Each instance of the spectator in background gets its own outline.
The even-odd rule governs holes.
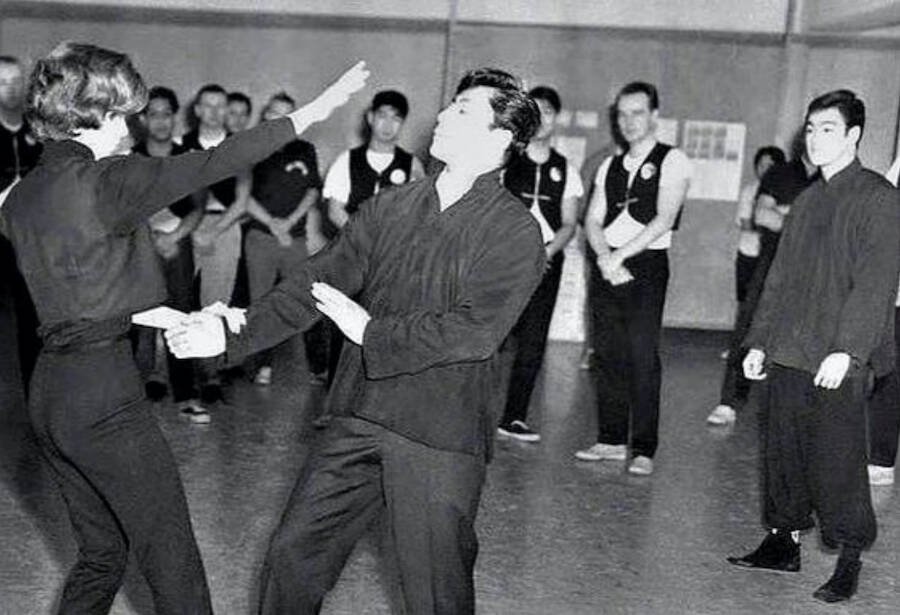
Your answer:
[[[252,112],[252,103],[250,98],[245,94],[235,90],[227,95],[227,109],[225,123],[227,132],[231,134],[245,130],[249,125]]]
[[[241,254],[242,236],[238,222],[244,214],[250,189],[249,168],[245,173],[219,181],[197,196],[204,204],[204,216],[192,235],[195,269],[199,277],[199,303],[204,307],[218,301],[230,304]],[[197,93],[192,110],[197,123],[196,128],[184,135],[182,143],[190,151],[208,150],[222,143],[229,134],[225,124],[228,108],[228,95],[220,85],[210,84],[202,87]],[[198,364],[200,382],[200,400],[205,409],[222,399],[222,382],[214,362],[201,360]],[[196,417],[203,422],[208,422],[208,417]]]
[[[565,247],[574,235],[578,212],[578,201],[583,195],[583,188],[577,171],[551,144],[561,103],[558,93],[552,88],[541,85],[528,92],[541,111],[541,125],[524,151],[513,153],[505,166],[503,177],[504,185],[526,206],[541,228],[546,253],[547,265],[542,280],[506,341],[512,361],[504,408],[498,431],[501,435],[529,442],[537,442],[541,436],[526,423],[532,393],[543,361],[551,321],[561,280]]]
[[[754,179],[746,184],[741,190],[736,213],[735,222],[739,229],[738,247],[735,265],[736,295],[739,316],[742,303],[746,300],[747,290],[760,254],[760,235],[754,223],[756,204],[760,191],[760,182],[769,170],[785,163],[785,156],[780,148],[773,146],[759,148],[754,157]],[[740,357],[740,345],[746,332],[737,327],[731,338],[728,350],[724,352],[727,363],[720,403],[707,418],[707,422],[712,425],[726,425],[734,423],[737,410],[745,404],[749,391],[749,382],[744,379],[740,365],[740,360],[729,360],[733,352],[736,357]]]
[[[203,215],[204,204],[190,195],[155,213],[149,221],[155,247],[161,262],[166,284],[167,296],[166,305],[188,313],[196,308],[194,297],[194,264],[191,234],[198,226]],[[173,400],[192,421],[202,423],[209,422],[209,412],[199,404],[194,361],[176,359],[167,352],[157,329],[136,327],[136,361],[145,378],[145,386],[149,399],[160,400],[166,393],[166,382],[170,386]],[[135,154],[154,157],[176,156],[189,150],[173,140],[176,116],[180,107],[176,94],[169,88],[157,86],[150,89],[146,106],[140,115],[147,136],[132,149]]]
[[[252,190],[247,210],[253,220],[246,226],[245,249],[251,302],[259,300],[279,282],[304,265],[308,257],[305,236],[305,217],[319,200],[321,183],[315,147],[307,141],[298,139],[286,145],[253,168]],[[261,120],[268,121],[289,115],[295,108],[295,101],[283,91],[272,96],[262,110]],[[265,350],[256,356],[261,365],[256,373],[255,382],[261,385],[270,385],[272,376],[272,350]],[[293,344],[294,358],[301,358],[304,352],[303,333],[298,333],[285,342]]]
[[[746,351],[741,347],[751,323],[770,267],[775,257],[785,219],[795,200],[817,177],[818,170],[808,159],[802,139],[796,139],[793,148],[795,154],[790,162],[772,167],[761,179],[753,215],[755,229],[759,235],[759,253],[750,276],[746,284],[744,299],[739,305],[735,328],[731,338],[732,345],[728,352],[719,403],[707,418],[709,423],[715,425],[731,425],[736,420],[737,410],[743,407],[749,392],[749,382],[745,379],[741,365]]]
[[[0,327],[4,328],[6,343],[2,350],[6,355],[3,372],[0,376],[0,385],[20,397],[27,391],[28,383],[40,346],[36,330],[38,325],[37,316],[29,294],[15,263],[14,255],[5,237],[0,233]],[[13,56],[0,56],[0,208],[5,192],[37,163],[42,148],[32,134],[27,121],[24,117],[25,95],[25,79],[21,62]]]
[[[659,400],[661,381],[659,346],[663,310],[669,276],[668,251],[690,183],[691,164],[682,150],[659,142],[656,137],[659,100],[655,86],[644,82],[632,82],[621,89],[616,99],[618,125],[628,146],[624,154],[608,157],[597,171],[596,188],[589,208],[586,229],[602,277],[593,306],[597,325],[593,332],[598,421],[597,443],[574,454],[583,461],[627,460],[631,445],[631,459],[627,467],[631,474],[648,475],[654,471],[653,459],[658,443]]]
[[[403,125],[409,113],[409,105],[405,95],[392,89],[377,92],[365,117],[368,136],[365,144],[341,153],[330,167],[325,180],[323,195],[328,201],[329,218],[338,227],[344,227],[349,216],[355,213],[360,203],[385,188],[406,183],[424,176],[424,169],[420,161],[413,155],[397,145]]]

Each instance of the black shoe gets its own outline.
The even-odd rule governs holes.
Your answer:
[[[524,421],[519,420],[515,420],[508,423],[501,424],[498,428],[498,433],[505,436],[510,437],[527,442],[536,442],[540,440],[541,436],[530,428]]]
[[[813,597],[827,603],[841,602],[847,600],[856,593],[859,573],[861,566],[861,560],[846,560],[838,559],[834,573],[828,581],[813,593]]]
[[[728,557],[727,561],[736,566],[745,568],[770,570],[780,572],[798,572],[800,568],[800,545],[792,539],[789,532],[779,532],[777,533],[769,533],[756,550],[742,557]]]
[[[200,402],[204,405],[211,405],[224,400],[221,386],[217,384],[208,384],[200,387]]]
[[[155,402],[163,399],[167,393],[167,386],[161,382],[152,380],[145,383],[145,392],[148,399]]]

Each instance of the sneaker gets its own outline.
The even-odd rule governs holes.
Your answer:
[[[209,424],[211,421],[211,417],[209,411],[205,408],[197,403],[191,402],[180,410],[181,415],[187,418],[194,424]]]
[[[736,420],[736,413],[733,407],[724,404],[720,404],[710,413],[706,420],[709,425],[722,426],[734,424]]]
[[[263,386],[267,386],[271,384],[272,378],[272,368],[269,366],[262,366],[258,371],[254,379],[254,384]]]
[[[579,370],[591,370],[593,363],[593,359],[595,351],[592,347],[585,347],[580,359],[579,366]]]
[[[801,566],[800,545],[791,536],[790,532],[769,532],[758,548],[749,554],[739,557],[728,557],[727,561],[731,564],[741,568],[760,569],[779,572],[798,572]]]
[[[613,445],[602,443],[597,443],[586,449],[580,450],[575,452],[575,457],[580,460],[587,461],[600,461],[605,460],[624,461],[627,456],[627,452],[626,445]]]
[[[839,558],[834,572],[827,582],[817,589],[813,594],[813,598],[829,603],[845,601],[855,594],[857,589],[859,572],[861,568],[861,563],[858,559],[846,560]]]
[[[504,436],[510,437],[527,442],[536,442],[540,440],[541,436],[530,428],[524,421],[518,420],[511,421],[513,422],[501,424],[498,428],[498,433]]]
[[[868,469],[869,482],[871,486],[886,486],[894,484],[894,466],[884,466],[869,464],[867,469]]]
[[[635,475],[647,476],[653,473],[653,462],[651,458],[643,455],[636,455],[632,460],[628,468],[628,472]]]

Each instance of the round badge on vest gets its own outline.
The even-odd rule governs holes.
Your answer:
[[[306,165],[301,161],[293,161],[285,166],[285,172],[290,172],[294,170],[299,170],[303,176],[310,174]]]
[[[407,176],[405,172],[401,169],[394,169],[391,173],[389,177],[390,182],[395,185],[401,185],[407,181]]]
[[[651,162],[648,162],[641,166],[640,175],[643,180],[649,180],[656,175],[657,171],[656,165]]]
[[[554,166],[550,169],[549,173],[550,179],[554,182],[558,183],[558,182],[562,181],[562,174],[559,168]]]

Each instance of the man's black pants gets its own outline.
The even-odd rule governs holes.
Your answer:
[[[515,420],[526,420],[530,401],[544,358],[548,334],[562,275],[563,258],[561,253],[554,258],[536,290],[511,332],[509,340],[514,356],[502,423],[507,424]]]
[[[594,327],[593,335],[594,363],[598,412],[598,442],[613,445],[628,444],[630,427],[632,453],[652,457],[657,449],[661,375],[659,347],[663,311],[669,274],[668,256],[666,250],[648,250],[626,261],[625,265],[635,280],[616,287],[601,279],[592,307]]]
[[[868,429],[869,437],[869,459],[872,464],[889,467],[895,465],[898,449],[898,438],[900,438],[900,307],[895,312],[895,343],[897,349],[895,369],[891,373],[876,379],[873,391],[869,401]]]
[[[764,428],[765,518],[767,526],[790,531],[812,528],[811,513],[816,512],[824,545],[834,548],[845,546],[861,549],[870,545],[876,538],[876,522],[872,506],[866,466],[865,406],[868,383],[867,371],[852,367],[838,389],[828,390],[813,385],[813,373],[772,364],[767,369],[768,376],[762,402],[766,424]]]
[[[478,548],[474,524],[484,477],[484,456],[440,450],[415,442],[376,424],[358,418],[336,417],[311,451],[270,544],[263,569],[259,612],[264,615],[305,615],[318,613],[325,594],[333,587],[353,547],[377,515],[384,514],[396,553],[406,612],[412,615],[462,615],[475,613],[473,573]]]
[[[182,485],[172,454],[144,398],[143,386],[127,338],[63,350],[44,350],[39,357],[31,387],[30,416],[41,450],[66,504],[78,546],[78,557],[65,582],[59,606],[60,615],[107,614],[122,582],[129,550],[134,556],[153,593],[156,613],[168,615],[200,615],[211,613],[209,594],[201,559],[194,538]]]
[[[194,288],[194,263],[190,236],[186,237],[178,243],[178,253],[170,259],[160,258],[166,282],[167,296],[166,306],[185,312],[190,312],[197,309]],[[173,354],[166,352],[169,382],[171,386],[173,401],[180,402],[197,397],[196,372],[195,359],[176,359]],[[135,360],[145,381],[162,372],[162,366],[155,365],[158,352],[157,343],[158,330],[148,327],[135,327],[133,333]]]

